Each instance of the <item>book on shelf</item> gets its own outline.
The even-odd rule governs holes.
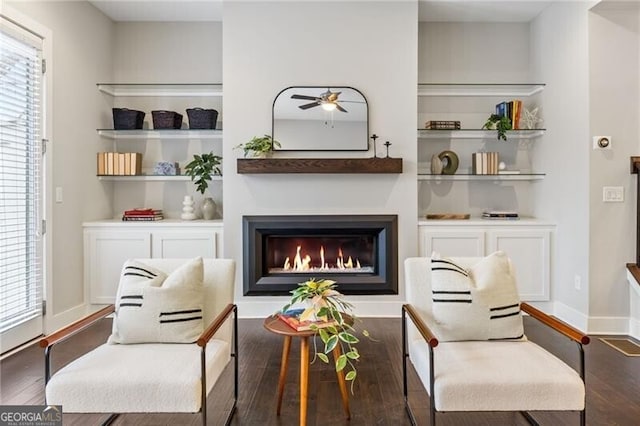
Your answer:
[[[142,175],[142,154],[129,152],[125,153],[115,152],[101,152],[97,154],[97,176],[114,175],[118,176],[137,175]]]
[[[478,175],[491,175],[498,174],[499,156],[499,152],[477,152],[472,154],[472,173]]]
[[[430,130],[457,130],[461,129],[461,121],[445,120],[432,120],[425,123],[425,129]]]
[[[162,210],[150,209],[133,209],[124,211],[122,218],[123,221],[150,221],[161,220],[164,218]]]
[[[278,313],[277,315],[279,319],[296,331],[307,331],[312,329],[312,325],[318,328],[323,328],[338,324],[336,320],[309,320],[301,321],[300,316],[304,311],[306,309],[300,308],[298,309],[290,309],[284,312]]]
[[[486,211],[482,213],[482,218],[485,219],[509,219],[513,220],[519,218],[519,214],[517,212],[513,211]]]
[[[157,216],[124,216],[122,217],[122,221],[157,221],[162,220],[165,218],[161,215]]]

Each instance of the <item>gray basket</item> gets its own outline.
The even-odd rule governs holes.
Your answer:
[[[114,125],[114,130],[129,130],[142,129],[145,115],[145,113],[141,111],[126,109],[128,108],[112,108],[112,112]]]
[[[154,129],[180,129],[182,126],[182,122],[183,116],[179,113],[172,111],[158,110],[152,112],[153,123]]]
[[[192,108],[186,110],[188,116],[189,124],[190,129],[215,129],[218,115],[218,111],[214,109]]]

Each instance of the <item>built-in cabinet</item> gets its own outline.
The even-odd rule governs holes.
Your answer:
[[[467,221],[431,221],[419,221],[420,255],[428,257],[435,251],[443,256],[460,257],[469,257],[484,256],[499,250],[508,254],[515,268],[518,287],[521,299],[527,301],[540,301],[549,300],[549,294],[551,270],[551,246],[555,225],[538,221],[519,221],[515,223],[504,221],[475,220]]]
[[[85,286],[90,304],[106,304],[114,302],[122,266],[127,259],[136,258],[191,258],[195,257],[218,258],[223,256],[222,247],[223,225],[221,221],[196,221],[184,222],[168,220],[158,222],[125,223],[114,220],[84,223],[84,262]]]

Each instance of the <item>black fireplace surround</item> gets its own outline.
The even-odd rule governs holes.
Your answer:
[[[397,215],[310,215],[306,216],[243,216],[243,294],[248,296],[263,295],[288,295],[298,284],[311,278],[336,280],[340,293],[356,295],[398,294],[398,252]]]

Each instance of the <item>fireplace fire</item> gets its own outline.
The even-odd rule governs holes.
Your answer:
[[[397,215],[369,215],[363,216],[342,215],[338,216],[248,216],[243,218],[244,270],[244,295],[276,295],[287,294],[301,282],[311,278],[323,278],[337,281],[339,290],[346,294],[397,294]]]

